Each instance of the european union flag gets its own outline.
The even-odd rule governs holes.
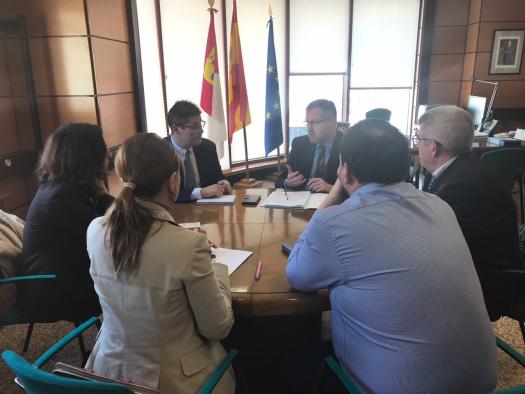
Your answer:
[[[268,48],[267,57],[266,80],[266,95],[265,118],[265,149],[266,157],[271,152],[280,146],[283,142],[283,137],[282,120],[280,102],[279,86],[275,50],[273,28],[273,20],[270,16],[269,25]]]

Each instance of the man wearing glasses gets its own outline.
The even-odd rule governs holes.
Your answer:
[[[284,188],[296,189],[305,188],[314,192],[321,192],[328,193],[337,179],[337,170],[339,162],[339,147],[342,135],[337,129],[337,112],[333,102],[323,99],[319,99],[310,103],[306,109],[305,124],[308,131],[308,135],[297,137],[292,141],[292,148],[289,155],[287,169],[280,178],[276,180],[275,187]]]
[[[455,213],[470,250],[481,284],[487,309],[491,320],[495,320],[507,312],[514,303],[518,294],[518,287],[500,277],[499,270],[521,266],[519,256],[516,207],[510,194],[495,175],[471,152],[474,133],[471,114],[458,107],[449,105],[434,108],[425,112],[419,119],[419,129],[413,141],[418,147],[421,164],[427,172],[424,182],[420,182],[420,188],[424,191],[435,194],[449,204]]]
[[[194,104],[188,101],[182,100],[176,102],[168,112],[168,123],[172,132],[166,139],[174,148],[178,154],[182,164],[181,177],[181,186],[177,202],[186,202],[203,198],[219,197],[231,192],[231,186],[222,172],[216,150],[216,145],[211,141],[202,137],[204,127],[206,122],[201,119],[201,110]]]

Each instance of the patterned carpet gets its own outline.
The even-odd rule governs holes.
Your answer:
[[[28,360],[33,361],[53,344],[74,327],[69,323],[62,322],[53,324],[39,324],[35,326],[29,349],[25,356]],[[499,350],[498,375],[498,389],[508,388],[525,383],[525,369],[504,353]],[[518,323],[508,318],[502,318],[494,324],[494,330],[496,334],[509,343],[518,351],[525,353],[525,348]],[[20,325],[7,327],[0,329],[0,351],[8,348],[20,352],[25,336],[26,326]],[[78,342],[74,341],[61,351],[56,358],[46,365],[47,369],[52,367],[56,361],[63,361],[75,365],[80,365],[81,360]],[[0,394],[23,393],[14,383],[12,375],[3,361],[0,364]],[[94,344],[96,329],[92,327],[84,335],[86,344],[90,349]]]

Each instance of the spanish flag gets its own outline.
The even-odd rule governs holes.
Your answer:
[[[251,123],[250,113],[247,94],[242,55],[237,16],[236,1],[233,1],[233,10],[231,28],[229,60],[228,102],[228,119],[229,139],[231,143],[234,132],[242,128],[243,124],[247,125]]]
[[[210,2],[210,7],[208,10],[210,14],[210,19],[206,49],[204,61],[204,66],[200,105],[203,110],[208,114],[207,129],[207,135],[216,145],[218,156],[221,159],[224,155],[224,143],[227,137],[223,105],[218,63],[217,48],[214,24],[214,14],[216,11]]]

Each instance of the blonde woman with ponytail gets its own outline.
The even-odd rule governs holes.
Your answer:
[[[219,340],[227,336],[233,323],[227,266],[211,262],[211,254],[205,235],[181,228],[173,220],[170,211],[178,196],[180,181],[179,160],[174,150],[156,134],[143,133],[126,140],[118,151],[115,162],[116,170],[123,182],[123,189],[104,217],[95,219],[88,228],[87,247],[91,263],[90,271],[103,311],[103,325],[86,367],[101,375],[130,381],[157,389],[164,393],[196,393],[226,354]],[[233,393],[235,389],[234,375],[230,368],[216,387],[213,393]]]

